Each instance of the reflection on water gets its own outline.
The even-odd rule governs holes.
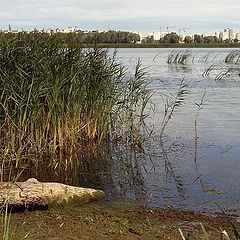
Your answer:
[[[190,66],[186,65],[174,64],[169,64],[168,67],[168,72],[177,73],[193,73],[194,71],[194,69]]]
[[[212,64],[219,64],[229,51],[228,49],[191,49],[194,60],[185,65],[167,65],[166,61],[171,49],[119,49],[118,57],[131,73],[138,58],[142,58],[143,67],[147,67],[149,83],[149,90],[155,92],[152,101],[155,105],[155,110],[147,120],[148,126],[153,129],[153,133],[147,140],[144,147],[144,153],[133,152],[120,145],[109,146],[105,149],[92,148],[82,151],[63,162],[43,160],[32,163],[31,167],[23,172],[22,178],[35,177],[42,181],[58,181],[70,184],[104,189],[107,193],[109,198],[124,197],[135,199],[140,199],[150,207],[175,207],[201,211],[217,211],[216,202],[228,211],[232,213],[240,214],[240,190],[239,186],[240,176],[240,113],[239,109],[240,103],[240,78],[227,78],[217,82],[212,76],[202,77],[203,71]],[[163,94],[175,94],[180,82],[183,77],[189,92],[184,101],[184,105],[176,111],[166,128],[164,137],[160,139],[160,129],[164,108]],[[206,90],[205,102],[202,109],[199,113],[197,121],[197,140],[195,135],[196,131],[194,123],[198,109],[195,103],[199,103]]]
[[[122,198],[125,197],[142,201],[146,198],[146,191],[144,185],[139,158],[142,154],[141,152],[133,151],[128,146],[124,146],[121,144],[115,144],[110,146],[106,146],[92,145],[84,146],[84,150],[80,150],[72,156],[68,158],[67,155],[64,160],[52,159],[27,160],[19,164],[19,168],[15,169],[16,173],[11,175],[15,176],[21,172],[21,174],[18,181],[24,181],[32,177],[36,178],[40,181],[46,182],[47,181],[58,182],[76,186],[97,188],[98,189],[103,189],[107,194],[108,199]],[[10,167],[5,169],[5,181],[8,181],[9,172],[14,170]]]
[[[203,78],[203,72],[213,64],[218,69],[232,67],[233,65],[224,63],[224,59],[231,50],[227,49],[192,49],[192,56],[186,65],[174,64],[165,64],[172,49],[119,49],[119,54],[123,63],[128,66],[130,72],[133,67],[134,61],[132,57],[135,56],[135,62],[138,57],[142,58],[143,64],[149,70],[149,89],[156,92],[151,100],[156,104],[156,110],[154,115],[148,119],[148,124],[154,127],[153,136],[146,143],[145,149],[146,153],[142,161],[144,167],[143,176],[145,189],[151,197],[149,204],[155,207],[177,207],[202,211],[218,210],[214,202],[218,203],[230,212],[239,214],[240,192],[239,186],[240,176],[240,142],[239,138],[240,132],[240,113],[239,109],[240,103],[240,77],[228,76],[216,82],[214,74]],[[180,82],[183,78],[188,87],[189,94],[185,99],[185,104],[176,112],[166,128],[164,142],[159,137],[159,130],[164,112],[164,95],[175,94]],[[198,117],[197,126],[198,136],[196,145],[194,122],[198,108],[195,103],[199,103],[206,90],[205,102]],[[132,58],[129,64],[128,58]]]
[[[41,181],[55,181],[72,185],[100,188],[104,188],[104,183],[109,184],[111,183],[110,174],[110,165],[107,148],[101,148],[97,146],[84,146],[84,150],[80,150],[72,156],[66,156],[65,160],[53,159],[46,159],[30,160],[24,163],[26,164],[21,164],[19,170],[24,169],[24,170],[20,177],[20,180],[25,180],[30,177],[34,177]],[[8,175],[7,171],[5,175]]]

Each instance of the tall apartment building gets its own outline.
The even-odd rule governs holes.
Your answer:
[[[223,41],[228,39],[232,41],[233,40],[236,38],[236,34],[234,30],[229,28],[225,29],[224,30],[224,31],[219,33],[219,39],[223,40]]]
[[[229,34],[227,32],[223,31],[224,32],[220,32],[219,35],[219,39],[225,41],[223,40],[227,40],[229,36]]]
[[[235,38],[235,31],[232,29],[228,29],[229,31],[229,38],[230,40],[234,40]]]

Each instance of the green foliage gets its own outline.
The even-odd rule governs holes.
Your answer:
[[[147,36],[145,40],[144,38],[142,41],[143,44],[153,44],[157,42],[154,40],[154,36]]]
[[[204,43],[218,43],[218,38],[215,36],[205,36],[203,39]]]
[[[56,39],[63,44],[69,44],[73,43],[81,45],[82,44],[124,44],[135,43],[140,41],[140,36],[136,33],[129,32],[125,31],[120,31],[110,30],[108,31],[101,32],[97,31],[92,31],[86,32],[80,31],[69,33],[62,33],[58,32],[53,34],[44,33],[32,32],[29,35],[33,36],[40,35],[44,38],[49,38],[50,34],[52,38]],[[22,36],[27,34],[21,33],[15,34],[11,33],[3,34],[5,33],[0,33],[0,38],[7,38],[11,39],[15,36]]]
[[[184,38],[184,42],[187,43],[192,43],[193,41],[192,37],[191,36],[187,36]]]
[[[106,49],[79,49],[79,43],[75,39],[75,34],[68,35],[67,44],[66,39],[62,39],[60,35],[52,35],[32,33],[31,34],[7,35],[2,35],[0,43],[0,122],[1,126],[0,145],[0,156],[2,161],[11,160],[17,164],[22,159],[26,159],[36,156],[55,157],[61,158],[66,155],[70,155],[79,148],[83,148],[85,144],[97,143],[103,144],[114,136],[113,131],[130,137],[133,128],[137,128],[142,120],[144,110],[142,109],[148,99],[145,87],[144,74],[138,64],[135,76],[126,75],[123,68],[115,59],[115,53],[112,57]],[[134,141],[132,135],[130,141]]]
[[[237,39],[236,37],[234,40],[234,43],[238,43],[239,41],[238,37]]]
[[[194,37],[194,42],[197,43],[204,43],[204,40],[202,35],[199,35],[195,34]]]
[[[177,33],[173,32],[166,34],[161,41],[164,43],[170,43],[174,44],[175,43],[179,43],[180,39],[180,37]]]

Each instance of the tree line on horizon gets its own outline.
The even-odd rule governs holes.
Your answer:
[[[53,38],[57,39],[64,44],[74,43],[79,44],[93,45],[102,44],[135,44],[139,43],[146,44],[176,44],[180,43],[195,44],[216,44],[223,43],[227,44],[232,42],[236,43],[239,39],[235,39],[232,41],[229,39],[223,41],[215,36],[206,36],[195,34],[194,37],[190,36],[186,36],[183,38],[175,32],[168,33],[164,37],[159,40],[155,40],[153,36],[149,36],[141,40],[139,34],[131,32],[126,31],[122,31],[108,30],[110,31],[101,32],[97,31],[85,32],[81,31],[69,33],[55,33],[53,34],[36,32],[34,31],[30,33],[0,33],[0,38],[11,38],[15,35],[31,35],[38,34],[43,36],[43,38],[48,38],[49,34]]]
[[[176,44],[181,42],[183,43],[192,44],[190,43],[195,43],[199,44],[204,43],[208,44],[208,43],[212,44],[225,43],[238,42],[238,40],[237,38],[232,41],[231,39],[222,40],[215,36],[205,36],[197,34],[196,33],[193,37],[191,36],[185,36],[185,38],[183,38],[176,33],[174,32],[173,32],[166,34],[164,37],[159,40],[154,40],[154,38],[153,36],[149,36],[145,39],[143,39],[142,43],[147,43],[151,44],[168,43]]]
[[[25,32],[17,33],[0,33],[1,38],[2,37],[11,37],[14,35],[32,35],[36,34],[41,35],[46,38],[50,35],[51,36],[58,39],[64,43],[68,44],[73,42],[83,44],[113,44],[136,43],[140,41],[140,36],[136,33],[125,31],[119,31],[111,30],[104,32],[95,31],[85,32],[81,31],[68,33],[59,33],[61,32],[53,33],[43,33],[36,30],[29,33],[23,33]]]

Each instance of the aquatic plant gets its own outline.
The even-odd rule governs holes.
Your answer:
[[[238,50],[234,50],[229,53],[227,55],[224,60],[225,63],[230,64],[240,64],[240,51]]]
[[[197,128],[198,117],[200,112],[203,108],[203,106],[205,102],[206,90],[205,90],[199,103],[195,102],[195,104],[197,107],[197,112],[195,116],[194,123],[194,130],[195,134],[194,139],[194,162],[196,171],[198,176],[197,175],[197,179],[199,179],[199,181],[203,189],[204,189],[204,184],[199,170],[197,162],[198,144],[198,137],[199,139],[198,132],[198,126]]]
[[[170,64],[187,64],[188,59],[192,56],[192,52],[189,50],[172,50],[170,54],[168,56],[167,63]]]
[[[220,72],[217,72],[219,73],[215,76],[215,80],[220,80],[226,77],[229,78],[229,77],[234,78],[239,77],[240,75],[240,68],[232,67],[228,68],[230,67],[223,67]]]
[[[208,76],[213,75],[215,80],[220,80],[224,78],[238,78],[240,75],[240,68],[238,67],[231,67],[223,65],[219,66],[215,65],[211,65],[206,69],[205,70],[202,75],[204,77],[210,77]]]
[[[134,133],[139,133],[138,129],[145,118],[144,110],[149,99],[149,95],[146,89],[145,72],[142,70],[140,60],[137,64],[135,74],[131,76],[127,75],[122,66],[116,61],[115,54],[111,55],[108,50],[95,48],[91,49],[82,49],[76,42],[69,40],[67,45],[55,35],[51,36],[36,33],[32,34],[8,35],[1,40],[0,46],[0,155],[2,166],[6,166],[4,162],[12,161],[17,167],[19,161],[25,161],[42,157],[49,159],[56,157],[60,159],[66,156],[71,156],[73,152],[83,148],[87,144],[95,143],[103,144],[114,138],[124,139],[130,143],[135,142]]]
[[[188,93],[188,90],[186,89],[187,85],[185,84],[184,79],[182,79],[179,85],[176,95],[171,94],[171,96],[166,96],[165,99],[164,115],[161,123],[160,132],[160,138],[162,137],[165,129],[169,121],[173,116],[175,112],[175,110],[180,108],[183,104],[185,99],[185,97]]]
[[[212,73],[213,69],[214,71],[216,67],[215,65],[210,65],[207,69],[206,68],[202,74],[203,77],[209,77],[210,73]]]
[[[203,56],[200,58],[199,58],[198,62],[200,62],[204,63],[208,62],[208,60],[210,56],[210,52],[207,53]]]

